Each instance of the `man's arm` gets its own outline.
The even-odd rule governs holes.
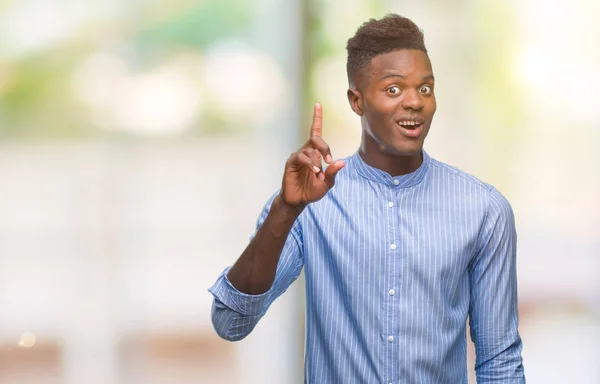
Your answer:
[[[214,297],[212,316],[213,325],[220,336],[229,340],[239,340],[249,334],[273,301],[286,290],[298,276],[303,265],[302,257],[301,235],[297,218],[307,205],[323,198],[334,185],[335,177],[345,164],[340,160],[333,162],[329,147],[322,138],[322,112],[320,104],[315,104],[310,139],[286,161],[281,190],[267,206],[259,221],[256,234],[232,268],[225,271],[210,290]],[[321,164],[322,157],[330,165],[323,171]]]
[[[303,266],[302,239],[299,223],[295,222],[298,212],[280,206],[279,195],[275,195],[266,205],[257,222],[257,230],[250,243],[232,268],[227,268],[210,290],[214,297],[212,312],[212,321],[217,334],[224,339],[232,341],[241,340],[250,333],[275,299],[281,295],[298,277]]]
[[[250,295],[257,295],[267,292],[271,287],[275,278],[276,270],[280,256],[293,225],[304,208],[287,205],[278,194],[274,199],[265,221],[258,229],[256,234],[250,243],[228,273],[227,277],[233,286],[240,291]]]
[[[497,190],[491,189],[489,196],[488,208],[478,240],[478,251],[469,267],[471,298],[469,313],[471,336],[476,348],[476,362],[475,367],[478,383],[505,383],[518,384],[525,383],[525,379],[521,353],[522,345],[518,330],[516,255],[516,233],[513,213],[510,204]]]

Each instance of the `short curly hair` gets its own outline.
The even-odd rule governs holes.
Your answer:
[[[363,68],[367,67],[373,58],[379,55],[402,49],[415,49],[420,50],[427,54],[423,33],[413,21],[405,17],[395,14],[389,14],[379,20],[375,19],[371,19],[360,26],[353,37],[348,40],[346,48],[347,50],[347,73],[349,85],[354,86],[354,81],[356,76]]]

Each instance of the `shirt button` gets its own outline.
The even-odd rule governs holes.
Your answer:
[[[399,186],[400,181],[396,179],[394,181],[393,179],[393,184],[397,186],[398,184]]]
[[[390,343],[394,341],[394,337],[390,335],[389,337],[388,335],[388,340]]]
[[[391,208],[395,205],[394,204],[393,202],[388,202],[388,207]]]
[[[388,292],[390,296],[394,296],[395,295],[395,291],[394,289],[390,289]]]
[[[393,243],[390,245],[390,249],[392,250],[396,250],[397,247],[395,243]]]

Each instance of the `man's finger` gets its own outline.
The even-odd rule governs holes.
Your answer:
[[[312,147],[319,151],[326,163],[330,164],[333,160],[331,154],[330,148],[328,144],[320,137],[316,136],[312,136],[310,140],[310,145],[311,143]]]
[[[304,153],[300,152],[297,156],[297,162],[310,169],[313,173],[317,174],[321,173],[321,169],[315,165],[312,159]]]
[[[306,148],[300,153],[303,153],[310,158],[314,166],[316,166],[319,170],[320,173],[321,171],[321,156],[319,152],[316,149],[312,148]]]
[[[301,152],[310,158],[313,166],[313,169],[319,180],[324,180],[325,176],[322,170],[321,161],[321,154],[316,149],[312,148],[306,148]]]
[[[337,174],[345,165],[345,164],[344,160],[337,160],[331,164],[326,168],[324,172],[325,176],[325,181],[329,189],[333,187],[335,182],[335,178]]]
[[[314,107],[313,118],[312,124],[311,127],[311,136],[316,136],[321,137],[322,135],[322,107],[320,103],[316,103]]]

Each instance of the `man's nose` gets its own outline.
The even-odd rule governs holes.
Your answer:
[[[417,90],[412,89],[404,92],[402,103],[402,107],[405,109],[419,110],[423,108],[423,101],[421,95]]]

